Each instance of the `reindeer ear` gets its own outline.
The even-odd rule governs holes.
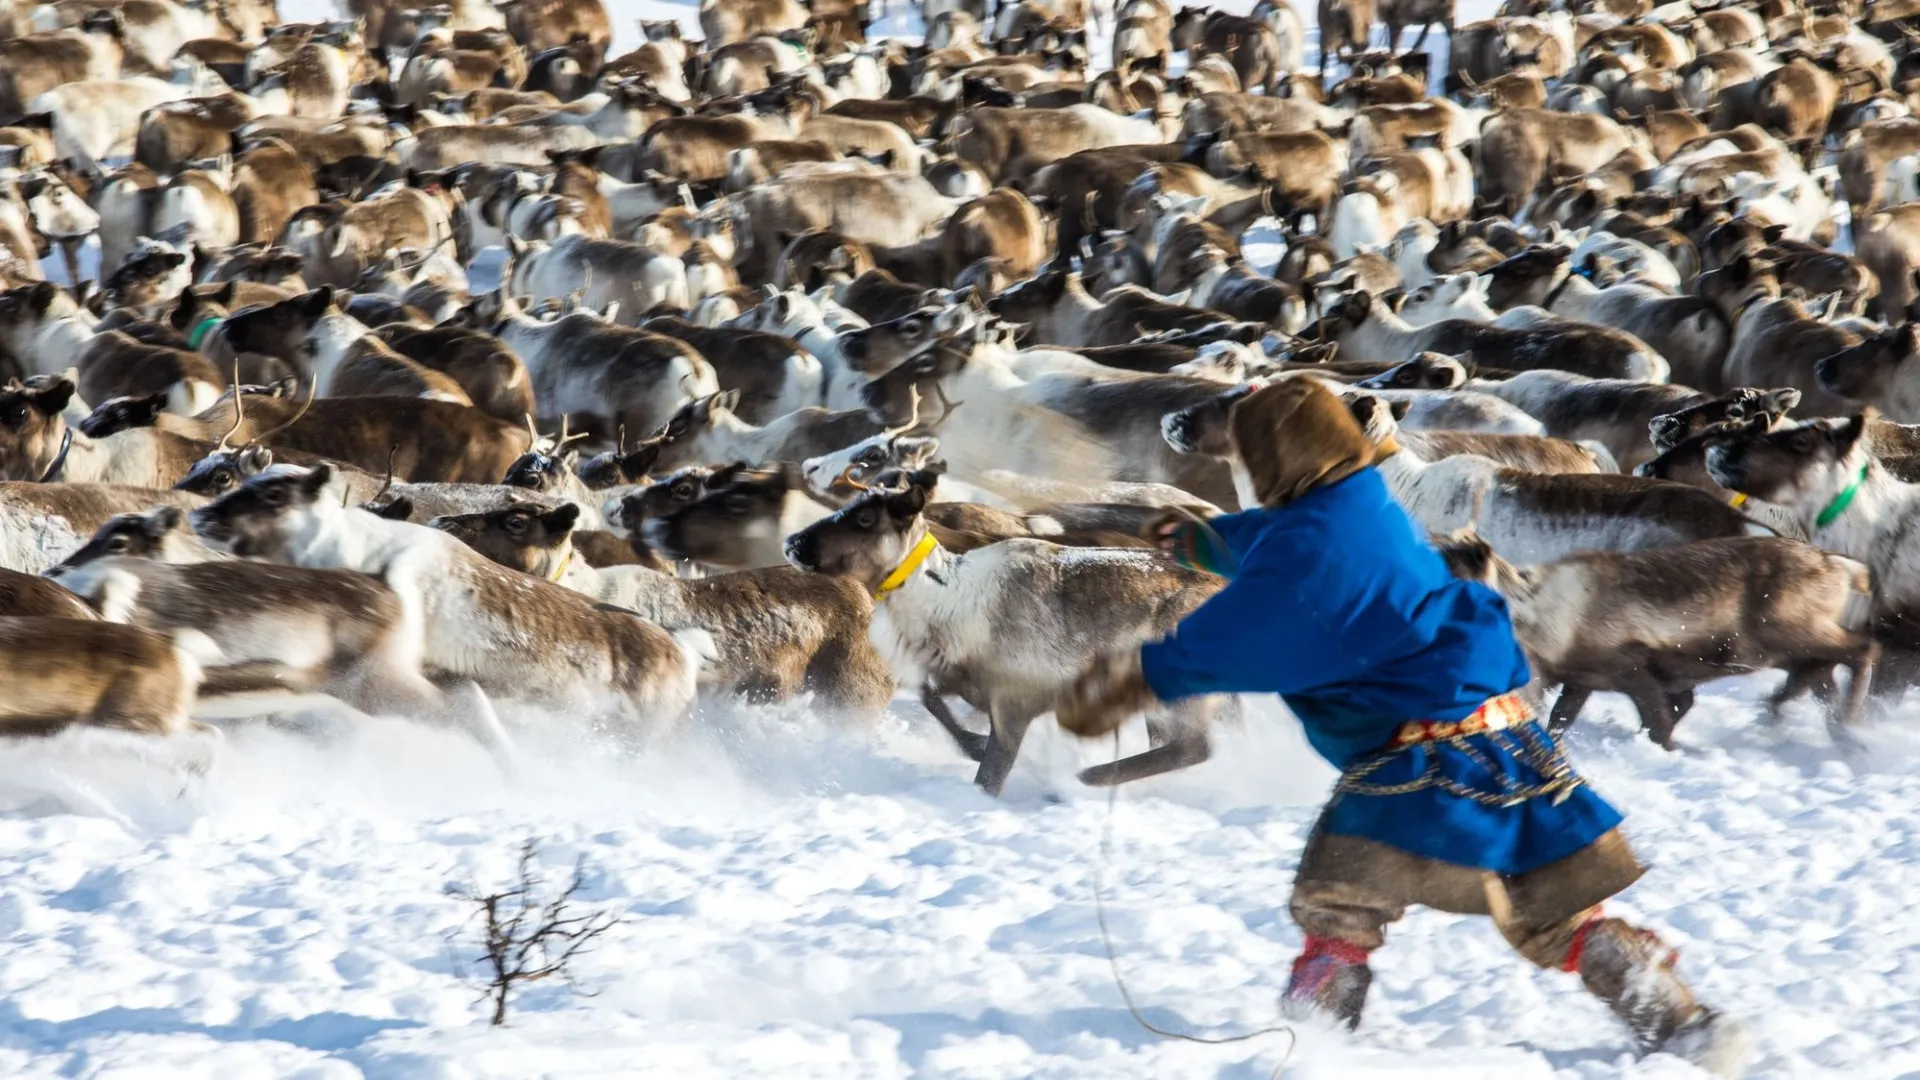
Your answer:
[[[35,395],[32,400],[35,408],[42,413],[49,416],[59,414],[66,408],[76,391],[74,383],[66,378],[61,378]]]
[[[713,407],[731,412],[736,411],[741,398],[741,391],[737,388],[720,393],[715,400]]]
[[[651,471],[657,461],[663,445],[661,441],[656,440],[642,443],[620,459],[620,468],[629,476],[636,477],[645,475]]]
[[[937,477],[918,471],[908,475],[908,487],[887,497],[887,507],[889,514],[898,519],[912,519],[923,512],[928,500],[928,492],[937,482]]]
[[[412,498],[404,495],[399,495],[382,504],[368,504],[362,507],[382,519],[405,522],[411,518],[415,508]]]
[[[34,313],[38,314],[46,312],[54,302],[60,291],[59,286],[52,283],[42,281],[33,287],[28,296],[29,306]]]
[[[542,523],[549,533],[558,534],[570,533],[579,521],[580,507],[570,501],[559,505],[541,516]]]
[[[1859,414],[1838,422],[1831,430],[1830,436],[1837,450],[1843,455],[1850,452],[1865,432],[1869,420],[1877,419],[1877,413],[1871,407]]]
[[[1761,404],[1768,411],[1783,416],[1799,405],[1802,398],[1802,390],[1790,387],[1767,390],[1762,396]]]
[[[1396,423],[1404,420],[1410,411],[1412,402],[1403,400],[1387,402],[1389,411]]]
[[[180,508],[172,506],[164,506],[157,509],[142,519],[142,530],[150,537],[158,539],[175,530],[181,528],[185,520],[184,512]]]
[[[333,468],[328,464],[322,463],[312,468],[301,480],[301,485],[308,493],[315,494],[323,490],[333,477]]]
[[[237,463],[243,471],[250,475],[259,473],[270,467],[274,461],[271,450],[262,446],[254,446],[242,449],[237,456]]]
[[[334,305],[334,289],[329,284],[302,296],[302,313],[309,318],[320,318]]]

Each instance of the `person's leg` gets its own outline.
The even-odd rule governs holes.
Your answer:
[[[1662,1049],[1683,1056],[1720,1076],[1739,1076],[1751,1049],[1745,1031],[1699,1003],[1675,969],[1678,954],[1653,932],[1604,914],[1598,899],[1616,893],[1639,874],[1639,865],[1616,830],[1580,853],[1519,878],[1497,879],[1490,907],[1500,931],[1523,957],[1542,968],[1571,972],[1627,1026],[1643,1053]]]
[[[1373,975],[1367,957],[1384,942],[1384,927],[1402,916],[1405,908],[1385,893],[1346,883],[1306,880],[1304,866],[1290,899],[1290,914],[1306,934],[1304,950],[1293,963],[1284,999],[1289,1010],[1298,1013],[1318,1011],[1352,1028],[1358,1025]]]
[[[1319,1010],[1352,1027],[1358,1024],[1372,977],[1367,956],[1385,942],[1385,927],[1399,919],[1412,903],[1463,914],[1486,914],[1482,872],[1420,858],[1376,842],[1356,837],[1327,835],[1316,830],[1303,855],[1290,903],[1291,915],[1307,936],[1304,950],[1293,966],[1286,997],[1290,1010]]]

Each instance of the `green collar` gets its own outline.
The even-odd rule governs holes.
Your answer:
[[[1846,511],[1866,480],[1871,464],[1870,460],[1862,466],[1858,475],[1853,482],[1835,496],[1816,518],[1816,528],[1827,528]]]
[[[191,350],[198,351],[209,332],[222,321],[222,317],[210,315],[205,317],[193,327],[188,336],[188,345]]]

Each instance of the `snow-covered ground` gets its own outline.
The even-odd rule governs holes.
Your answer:
[[[1106,860],[1107,801],[1070,780],[1075,767],[1108,755],[1037,726],[1006,800],[978,795],[965,765],[912,706],[869,730],[846,731],[798,706],[704,719],[676,742],[624,760],[562,735],[527,737],[530,760],[510,778],[459,737],[386,721],[319,738],[259,728],[235,730],[215,776],[183,801],[150,770],[85,771],[110,812],[86,817],[20,805],[0,818],[0,1077],[265,1080],[615,1078],[1267,1078],[1419,1078],[1682,1078],[1699,1074],[1671,1058],[1634,1059],[1624,1034],[1568,975],[1533,971],[1482,921],[1414,911],[1379,955],[1367,1021],[1357,1036],[1314,1027],[1218,1048],[1162,1041],[1134,1024],[1109,973],[1092,894],[1103,874],[1115,946],[1128,985],[1153,1023],[1216,1038],[1269,1026],[1300,936],[1284,910],[1294,862],[1331,777],[1278,706],[1260,705],[1243,729],[1221,733],[1214,762],[1120,793]],[[1841,755],[1809,717],[1766,730],[1752,710],[1760,679],[1706,693],[1670,755],[1639,738],[1618,701],[1571,737],[1577,764],[1630,815],[1628,829],[1651,871],[1617,908],[1667,935],[1705,999],[1752,1022],[1762,1051],[1756,1077],[1920,1077],[1920,925],[1908,911],[1920,881],[1920,740],[1896,720],[1874,729],[1863,752]],[[540,983],[516,1002],[511,1027],[491,1029],[475,998],[472,908],[448,889],[507,885],[518,845],[534,838],[552,877],[585,860],[584,906],[622,916],[599,950],[577,962],[578,987]],[[0,759],[0,789],[78,781],[78,767],[12,751]],[[633,18],[677,14],[695,31],[694,8],[647,2],[618,5],[621,46],[633,43]],[[898,0],[882,31],[918,32]],[[290,17],[324,15],[326,0],[302,0]]]
[[[928,721],[890,718],[873,730],[841,731],[797,707],[705,721],[677,744],[622,761],[561,738],[533,739],[532,761],[510,780],[455,736],[387,722],[322,740],[260,729],[237,731],[213,781],[184,803],[134,772],[102,783],[128,824],[76,814],[0,815],[0,1075],[11,1077],[391,1078],[678,1077],[1261,1078],[1287,1056],[1284,1036],[1220,1048],[1159,1041],[1129,1019],[1107,969],[1091,892],[1103,866],[1115,947],[1131,990],[1154,1023],[1216,1037],[1270,1025],[1299,935],[1284,911],[1292,869],[1329,776],[1276,707],[1261,707],[1242,730],[1222,733],[1215,762],[1120,795],[1110,861],[1099,856],[1108,803],[1070,780],[1072,768],[1111,753],[1037,728],[1005,801],[986,799]],[[1622,707],[1572,737],[1577,763],[1630,814],[1629,831],[1652,871],[1618,907],[1669,936],[1706,999],[1754,1021],[1763,1053],[1757,1077],[1920,1076],[1920,926],[1908,914],[1920,882],[1920,789],[1914,740],[1889,725],[1856,760],[1837,755],[1811,717],[1763,731],[1742,699],[1710,694],[1681,728],[1682,753],[1666,754],[1633,733]],[[1415,911],[1380,954],[1367,1022],[1357,1036],[1303,1027],[1288,1077],[1696,1077],[1671,1057],[1635,1061],[1623,1033],[1568,975],[1531,970],[1485,922]],[[584,904],[624,920],[578,967],[578,991],[543,983],[519,999],[509,1028],[491,1029],[463,970],[475,952],[471,907],[447,888],[507,885],[519,843],[538,838],[551,876],[585,859]]]

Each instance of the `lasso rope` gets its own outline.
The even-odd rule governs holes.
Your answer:
[[[1100,863],[1093,876],[1093,889],[1098,923],[1113,980],[1131,1017],[1141,1028],[1162,1039],[1214,1046],[1247,1042],[1270,1035],[1284,1033],[1289,1037],[1288,1051],[1271,1074],[1270,1080],[1279,1080],[1298,1045],[1298,1036],[1292,1027],[1283,1023],[1232,1036],[1208,1037],[1179,1032],[1159,1027],[1146,1018],[1137,1005],[1122,976],[1106,913],[1101,878],[1106,866],[1110,863],[1119,784],[1108,787],[1107,815],[1100,847]],[[1114,730],[1114,762],[1121,760],[1119,728]]]

